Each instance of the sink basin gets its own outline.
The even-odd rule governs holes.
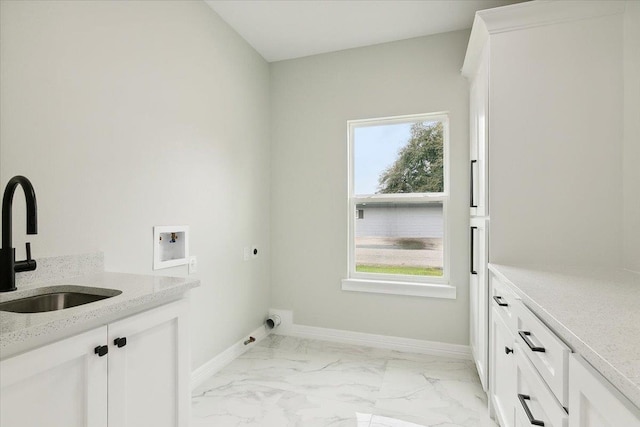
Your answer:
[[[117,290],[96,288],[97,293],[89,293],[85,291],[75,291],[68,289],[67,290],[53,291],[32,296],[8,301],[0,303],[0,311],[5,311],[19,313],[37,313],[61,310],[86,304],[112,297],[120,294],[122,292]]]

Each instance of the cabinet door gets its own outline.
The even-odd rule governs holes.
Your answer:
[[[572,354],[570,358],[569,369],[569,402],[570,406],[569,419],[569,427],[640,427],[640,410],[636,408],[604,379],[600,374],[579,356]]]
[[[488,281],[487,258],[487,220],[472,217],[470,232],[470,312],[470,341],[471,349],[481,382],[484,390],[487,390],[488,376],[488,321]]]
[[[515,339],[507,326],[495,307],[491,311],[490,348],[490,394],[493,407],[498,421],[501,427],[514,427],[514,399],[516,387],[515,378],[515,363],[513,354]]]
[[[106,326],[0,361],[0,427],[107,427],[107,354],[101,357],[94,353],[95,347],[106,345],[107,327]]]
[[[125,319],[109,325],[109,427],[187,427],[189,419],[189,343],[187,335],[186,302],[178,301]],[[126,343],[120,339],[126,339]]]
[[[471,162],[470,167],[471,180],[470,197],[470,216],[488,216],[487,171],[487,139],[488,119],[487,115],[488,107],[488,46],[483,52],[478,71],[471,82],[470,91],[470,158]]]

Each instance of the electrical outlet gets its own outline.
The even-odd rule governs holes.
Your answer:
[[[250,252],[250,248],[248,247],[244,247],[243,250],[243,257],[244,261],[249,261],[251,257]]]
[[[189,259],[188,269],[189,273],[189,274],[193,274],[197,272],[197,260],[196,256],[191,256]]]

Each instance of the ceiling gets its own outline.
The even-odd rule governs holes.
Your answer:
[[[295,58],[439,33],[470,28],[476,11],[516,3],[524,0],[241,0],[205,0],[214,10],[269,62]]]

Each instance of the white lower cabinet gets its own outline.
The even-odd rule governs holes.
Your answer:
[[[514,427],[514,400],[516,385],[515,380],[514,345],[515,339],[495,307],[491,310],[491,326],[490,333],[491,337],[490,360],[490,394],[492,406],[498,423],[503,427]]]
[[[568,406],[568,362],[571,351],[568,346],[529,309],[523,303],[515,305],[514,310],[517,330],[516,341],[520,344],[539,374],[564,408]]]
[[[636,406],[578,354],[573,352],[553,330],[548,327],[518,296],[516,289],[502,280],[498,274],[492,271],[490,280],[489,381],[490,410],[501,427],[529,427],[534,426],[557,427],[640,427],[640,409]]]
[[[109,325],[108,331],[109,353],[109,366],[108,409],[109,427],[187,427],[189,420],[189,344],[186,320],[186,307],[184,302],[178,302],[127,318]],[[119,348],[117,343],[126,338],[126,344]]]
[[[108,327],[104,326],[22,354],[0,362],[0,427],[107,427],[107,357],[100,357],[93,350],[105,344]]]
[[[516,362],[516,398],[515,409],[517,417],[522,420],[527,420],[532,426],[561,427],[566,427],[568,422],[567,414],[527,356],[525,355],[523,347],[516,343],[514,350]]]
[[[569,401],[570,405],[569,420],[569,427],[640,427],[640,410],[634,406],[612,386],[600,374],[578,355],[572,354],[569,360]]]
[[[189,361],[186,316],[186,301],[177,301],[16,356],[0,362],[0,427],[187,427],[189,419]]]

